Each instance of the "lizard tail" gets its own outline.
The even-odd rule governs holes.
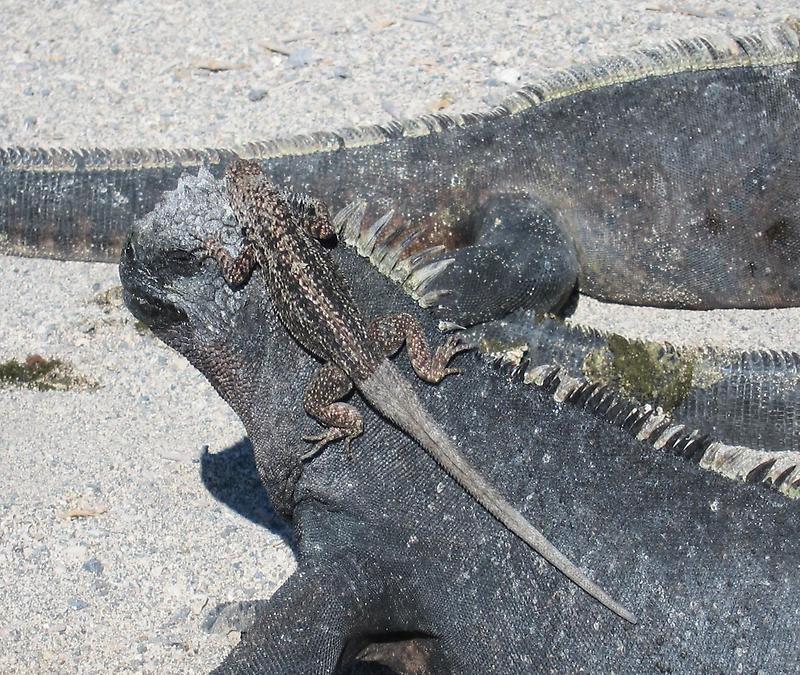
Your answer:
[[[637,622],[635,616],[623,607],[592,581],[575,565],[526,520],[524,516],[489,483],[466,459],[456,448],[443,429],[426,411],[410,385],[393,364],[385,359],[368,379],[358,382],[358,388],[367,400],[382,414],[416,440],[459,485],[504,526],[573,582],[607,608],[632,624]]]

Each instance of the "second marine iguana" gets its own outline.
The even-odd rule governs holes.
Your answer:
[[[308,446],[299,438],[303,391],[319,367],[282,326],[263,283],[228,286],[216,266],[198,255],[198,239],[220,239],[231,253],[240,250],[242,236],[223,185],[204,172],[182,180],[179,188],[134,228],[119,267],[127,305],[158,337],[196,365],[241,418],[251,440],[258,469],[275,507],[291,522],[296,538],[297,570],[272,598],[255,604],[256,621],[220,667],[219,673],[464,675],[543,672],[797,672],[798,665],[797,561],[800,547],[798,504],[756,486],[736,485],[710,472],[701,472],[631,436],[625,424],[602,422],[603,400],[577,405],[558,404],[545,390],[524,386],[497,366],[465,353],[454,358],[462,373],[434,387],[414,387],[434,418],[444,420],[457,445],[525,516],[533,515],[558,538],[558,546],[637,613],[641,623],[634,629],[603,610],[521,544],[441,472],[411,438],[363,406],[365,432],[351,458],[340,443],[304,462]],[[431,334],[435,319],[341,242],[329,251],[352,284],[354,299],[369,317],[401,311],[414,315]],[[413,377],[412,367],[401,357],[396,364],[406,377]],[[607,418],[624,420],[624,411],[607,409]]]
[[[458,332],[459,339],[493,360],[525,373],[524,382],[545,388],[559,400],[583,405],[661,447],[735,480],[765,483],[792,497],[800,497],[800,355],[793,352],[724,350],[713,347],[675,347],[669,344],[630,339],[579,325],[567,325],[562,318],[529,311],[516,311],[503,318],[474,325]],[[397,254],[408,244],[402,232],[384,233],[388,220],[385,216],[373,224],[363,222],[366,206],[355,202],[336,214],[334,221],[337,235],[385,276],[399,283],[405,292],[420,304],[428,286],[444,268],[434,251],[410,257]],[[464,294],[463,278],[450,278],[455,293]],[[439,329],[453,329],[451,322],[439,321]]]
[[[414,371],[425,381],[435,384],[458,370],[447,367],[452,357],[468,348],[451,337],[432,354],[421,326],[411,315],[402,313],[382,317],[368,324],[357,305],[339,268],[317,239],[327,239],[335,234],[327,209],[321,203],[311,204],[302,196],[286,197],[271,185],[256,162],[237,160],[226,168],[225,178],[232,207],[244,234],[244,245],[235,259],[217,239],[204,240],[203,251],[218,261],[227,282],[237,286],[247,281],[257,265],[261,270],[273,305],[287,331],[304,347],[325,363],[304,394],[305,411],[328,428],[319,436],[309,439],[317,443],[309,455],[320,451],[329,443],[344,438],[349,453],[350,442],[363,432],[363,418],[355,407],[341,402],[354,387],[380,413],[414,438],[462,488],[508,529],[582,589],[625,620],[635,624],[633,615],[592,582],[519,513],[462,455],[439,423],[429,415],[412,388],[388,358],[405,343]]]
[[[352,201],[365,200],[369,223],[388,212],[389,230],[418,234],[406,255],[439,246],[450,253],[449,264],[428,287],[422,301],[440,308],[446,318],[464,326],[503,316],[516,309],[555,310],[577,286],[584,293],[613,302],[696,308],[797,306],[800,296],[800,21],[791,20],[755,36],[683,39],[584,67],[575,67],[526,86],[487,113],[423,116],[413,120],[219,149],[169,151],[157,149],[84,150],[0,149],[0,252],[114,262],[133,219],[146,214],[186,169],[206,165],[217,177],[234,156],[257,159],[273,182],[292,191],[311,194],[337,211]]]

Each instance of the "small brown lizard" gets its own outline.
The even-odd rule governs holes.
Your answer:
[[[340,401],[355,387],[372,406],[420,444],[464,490],[504,526],[586,592],[628,622],[636,623],[636,618],[589,579],[522,516],[458,451],[441,426],[428,414],[409,383],[387,358],[405,343],[413,369],[425,382],[436,383],[458,370],[447,366],[454,355],[465,348],[452,336],[432,354],[420,325],[409,313],[382,317],[368,324],[352,298],[349,288],[334,261],[319,241],[335,234],[326,205],[302,196],[289,196],[274,188],[255,161],[234,160],[226,170],[226,186],[234,213],[244,233],[244,247],[235,259],[216,240],[203,241],[204,254],[217,260],[227,282],[235,286],[245,282],[256,265],[261,267],[269,295],[281,321],[296,340],[325,363],[307,389],[303,404],[307,413],[328,428],[319,436],[305,440],[315,441],[315,448],[305,456],[312,456],[329,443],[344,438],[347,445],[363,431],[363,420],[356,408]]]

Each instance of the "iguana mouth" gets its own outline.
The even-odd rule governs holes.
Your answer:
[[[183,322],[187,320],[186,313],[181,310],[172,302],[167,299],[164,288],[154,280],[143,277],[139,272],[142,268],[136,265],[137,256],[134,242],[129,238],[122,252],[119,268],[119,272],[123,287],[123,300],[126,306],[135,317],[155,330],[164,329]]]

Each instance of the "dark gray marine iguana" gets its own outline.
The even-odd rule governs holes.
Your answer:
[[[322,199],[334,213],[353,201],[366,201],[368,223],[389,212],[386,232],[416,233],[415,242],[400,251],[405,257],[438,246],[451,253],[448,265],[425,290],[422,300],[462,327],[505,315],[515,309],[556,310],[575,287],[597,298],[623,303],[695,308],[800,306],[800,21],[792,19],[758,36],[681,40],[589,66],[572,68],[525,87],[485,114],[426,115],[413,120],[245,145],[229,149],[181,150],[136,149],[102,150],[0,149],[0,252],[116,262],[125,234],[135,219],[147,213],[186,169],[207,166],[217,177],[234,156],[258,160],[272,181],[285,188]]]
[[[304,390],[319,367],[281,325],[263,283],[232,287],[198,248],[198,240],[218,239],[232,255],[241,251],[242,235],[221,182],[206,173],[188,178],[133,229],[119,265],[127,306],[161,338],[199,368],[245,423],[262,479],[276,508],[293,524],[299,568],[273,597],[256,605],[256,622],[222,664],[218,673],[369,673],[460,674],[554,672],[796,672],[800,666],[800,614],[797,610],[800,550],[800,504],[755,486],[737,485],[637,441],[623,424],[609,424],[589,412],[603,402],[568,405],[556,402],[545,390],[523,386],[510,370],[467,353],[456,355],[453,365],[463,372],[434,386],[414,385],[414,391],[434,418],[443,421],[458,448],[525,515],[553,534],[559,547],[640,617],[636,628],[616,619],[531,552],[442,473],[409,436],[363,405],[364,434],[349,457],[342,444],[333,444],[309,460],[298,429]],[[368,317],[406,312],[417,318],[430,336],[436,320],[346,245],[340,243],[329,251],[351,284],[354,299]],[[410,365],[402,357],[395,362],[407,380],[414,378]]]
[[[344,439],[348,454],[351,441],[363,433],[363,418],[356,408],[341,401],[355,388],[377,411],[413,437],[457,483],[501,523],[576,584],[622,618],[634,624],[636,619],[590,580],[519,513],[460,453],[439,423],[428,414],[411,387],[388,358],[405,344],[414,372],[427,382],[437,384],[446,376],[459,372],[447,365],[456,354],[469,348],[450,337],[431,354],[423,329],[415,318],[406,312],[381,317],[368,324],[352,297],[348,284],[318,239],[330,239],[336,231],[324,204],[281,194],[265,177],[257,162],[236,159],[226,170],[225,177],[228,195],[244,237],[244,245],[234,258],[217,239],[207,239],[202,244],[207,255],[217,260],[228,284],[242,285],[259,266],[274,308],[290,335],[325,364],[309,385],[303,400],[306,412],[328,428],[321,435],[305,439],[316,443],[307,456],[315,454],[334,441]]]

